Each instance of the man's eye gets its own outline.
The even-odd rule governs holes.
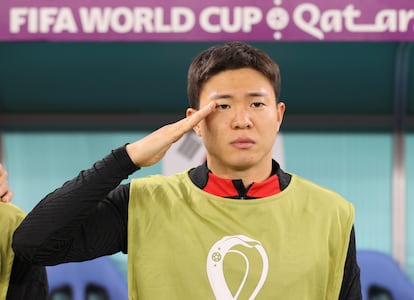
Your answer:
[[[230,105],[226,104],[218,104],[216,107],[216,109],[225,110],[225,109],[229,109],[230,107]]]
[[[264,104],[263,102],[254,102],[250,105],[255,108],[259,108],[265,105]]]

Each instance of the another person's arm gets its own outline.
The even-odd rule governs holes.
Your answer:
[[[12,200],[13,194],[8,186],[7,173],[4,167],[0,163],[0,195],[4,197],[0,203],[0,230],[1,234],[0,251],[0,298],[9,300],[16,299],[47,299],[48,285],[45,267],[36,265],[26,264],[21,261],[19,256],[15,255],[11,247],[12,239],[15,229],[24,218],[26,214],[18,207],[8,202]]]
[[[0,201],[5,202],[10,202],[13,197],[13,193],[8,187],[8,183],[7,178],[8,174],[6,170],[3,166],[4,165],[0,164]]]

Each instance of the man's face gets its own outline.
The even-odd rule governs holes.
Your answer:
[[[285,107],[283,103],[276,104],[275,94],[272,86],[268,79],[258,71],[248,68],[223,71],[209,79],[202,88],[200,96],[200,108],[212,101],[216,101],[216,110],[209,115],[194,128],[197,134],[202,137],[207,151],[208,166],[214,172],[230,176],[236,172],[254,169],[259,170],[265,167],[269,168],[272,155],[272,147],[281,124]],[[187,114],[191,114],[194,110],[188,109]]]

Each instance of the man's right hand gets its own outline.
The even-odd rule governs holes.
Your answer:
[[[202,120],[215,110],[216,104],[213,100],[211,102],[189,116],[174,123],[166,125],[162,127],[143,138],[126,146],[126,151],[135,165],[141,167],[150,166],[161,160],[171,145],[177,141],[196,126]]]

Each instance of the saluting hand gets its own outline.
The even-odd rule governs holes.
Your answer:
[[[174,123],[162,127],[143,138],[133,143],[127,145],[126,148],[128,154],[133,162],[140,167],[150,166],[156,163],[162,159],[167,151],[171,146],[171,145],[177,141],[196,126],[202,120],[215,110],[216,104],[213,100],[206,105],[191,115]]]

